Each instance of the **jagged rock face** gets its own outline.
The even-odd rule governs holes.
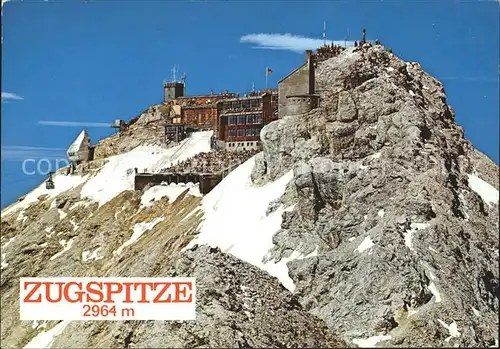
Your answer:
[[[498,341],[499,280],[498,205],[498,167],[464,140],[463,129],[454,122],[454,112],[447,104],[442,84],[427,74],[415,63],[405,63],[379,46],[370,49],[347,52],[319,64],[315,77],[322,97],[320,108],[303,115],[289,115],[265,127],[262,132],[264,151],[257,158],[252,178],[257,184],[272,181],[293,168],[294,177],[282,202],[288,206],[296,203],[294,210],[284,214],[282,228],[274,237],[273,257],[281,259],[297,249],[306,254],[318,249],[318,256],[289,262],[290,275],[297,286],[296,293],[304,307],[321,318],[347,341],[385,335],[383,345],[424,346],[488,346]],[[489,183],[490,189],[497,192],[496,203],[488,202],[472,189],[477,177]],[[446,328],[457,326],[459,334]]]
[[[197,320],[182,322],[139,321],[111,322],[75,322],[69,325],[66,332],[57,337],[53,347],[141,347],[145,348],[166,347],[177,348],[181,347],[194,348],[263,347],[342,347],[345,343],[335,339],[323,321],[304,311],[295,298],[274,279],[261,270],[245,263],[216,249],[203,246],[194,249],[158,265],[158,274],[166,276],[174,276],[178,275],[195,277],[197,285]],[[138,273],[128,268],[128,274]]]
[[[146,125],[152,123],[156,123],[166,121],[170,115],[172,110],[170,105],[159,104],[161,105],[154,105],[150,107],[145,111],[141,114],[136,123],[138,125]]]
[[[170,114],[171,110],[169,106],[161,105],[153,105],[143,112],[139,117],[135,123],[131,125],[128,129],[104,139],[96,144],[94,152],[94,159],[101,159],[120,154],[131,150],[141,145],[165,145],[164,128],[162,124]]]

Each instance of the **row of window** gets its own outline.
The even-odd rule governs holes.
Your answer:
[[[248,129],[229,129],[228,132],[228,137],[235,137],[254,136],[259,136],[260,134],[260,128],[250,128]]]
[[[249,115],[231,116],[228,117],[228,125],[235,125],[254,124],[258,124],[262,123],[262,115],[260,114],[253,114]]]
[[[236,101],[227,102],[223,102],[223,109],[227,110],[228,109],[243,109],[254,108],[258,108],[262,106],[262,99],[254,99],[250,100]]]
[[[228,147],[245,147],[245,146],[249,147],[253,147],[257,145],[257,142],[234,142],[232,143],[228,143]]]

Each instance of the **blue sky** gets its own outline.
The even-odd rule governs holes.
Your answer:
[[[497,163],[499,159],[499,84],[499,5],[498,1],[217,1],[29,1],[13,0],[3,5],[2,94],[2,141],[1,206],[5,206],[38,184],[45,176],[22,174],[22,160],[46,158],[55,166],[55,159],[64,157],[66,148],[82,129],[80,122],[93,127],[86,127],[92,140],[96,141],[111,134],[112,129],[102,126],[116,119],[127,119],[137,115],[149,106],[162,101],[162,81],[171,77],[171,67],[178,65],[180,72],[187,72],[187,94],[199,94],[226,89],[240,93],[250,90],[254,81],[256,88],[264,88],[266,65],[274,71],[269,77],[270,87],[303,61],[303,48],[321,44],[323,21],[327,21],[327,38],[332,40],[359,39],[362,28],[366,28],[368,39],[379,39],[405,60],[419,62],[426,71],[444,82],[449,104],[456,110],[457,122],[463,126],[468,139]],[[42,163],[40,169],[46,172],[48,164]],[[35,166],[31,163],[27,169],[31,172]],[[56,121],[56,126],[43,121]]]

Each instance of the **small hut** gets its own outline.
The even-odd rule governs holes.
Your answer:
[[[67,155],[68,159],[71,163],[77,164],[83,162],[91,160],[91,148],[90,139],[86,131],[82,129],[82,131],[70,146],[67,151]]]

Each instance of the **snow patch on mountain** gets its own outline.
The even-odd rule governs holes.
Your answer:
[[[26,208],[33,203],[37,202],[39,197],[43,195],[47,195],[47,198],[53,198],[62,193],[76,187],[81,184],[84,183],[88,176],[76,176],[68,175],[58,174],[54,176],[53,175],[54,189],[47,189],[45,182],[44,182],[35,189],[26,195],[23,200],[10,206],[1,213],[2,218],[5,215],[17,210]]]
[[[441,300],[441,295],[434,282],[431,282],[428,286],[429,291],[434,295],[435,299],[435,303],[440,303],[442,299]]]
[[[293,207],[281,207],[269,215],[265,215],[269,204],[283,195],[286,186],[293,177],[294,172],[290,171],[274,182],[259,187],[252,184],[251,173],[255,163],[254,156],[233,171],[217,186],[203,198],[202,203],[205,214],[205,219],[201,226],[199,235],[194,238],[185,249],[189,249],[196,245],[207,245],[220,248],[223,252],[231,254],[266,271],[271,275],[277,277],[286,288],[294,290],[293,282],[288,275],[288,269],[286,265],[288,261],[306,257],[295,251],[290,257],[281,259],[278,263],[271,261],[264,263],[263,259],[273,246],[272,237],[280,229],[283,212],[293,209]]]
[[[135,224],[134,228],[133,229],[133,233],[129,240],[128,240],[117,249],[116,252],[117,255],[120,255],[123,249],[137,241],[145,232],[150,230],[154,228],[158,223],[164,220],[164,217],[160,217],[155,219],[150,222],[143,222]]]
[[[448,325],[443,321],[439,319],[437,319],[440,324],[447,329],[448,329],[450,336],[445,339],[446,342],[449,342],[451,338],[455,337],[460,337],[461,333],[458,330],[457,324],[454,320],[450,325]]]
[[[356,249],[355,251],[356,251],[360,253],[364,252],[364,251],[369,249],[374,246],[374,245],[370,237],[371,236],[367,236],[360,244]]]
[[[24,346],[24,349],[30,348],[34,348],[38,349],[43,348],[50,348],[56,337],[62,333],[63,331],[71,321],[66,320],[59,323],[51,329],[47,331],[42,332],[32,339],[29,343]]]
[[[170,203],[174,202],[178,196],[188,189],[189,191],[188,193],[193,196],[201,196],[198,184],[192,183],[191,182],[186,184],[182,183],[177,184],[173,183],[169,184],[171,185],[163,184],[154,186],[145,191],[141,198],[141,209],[151,206],[154,202],[159,200],[164,197],[167,197]]]
[[[484,202],[491,206],[491,204],[498,204],[499,200],[499,191],[494,187],[474,174],[468,174],[469,187],[474,191],[481,197]]]
[[[107,162],[96,176],[90,179],[84,186],[81,193],[82,197],[88,197],[98,202],[100,207],[125,190],[132,190],[134,186],[135,167],[140,171],[157,172],[172,165],[178,161],[183,161],[201,152],[210,152],[210,137],[214,131],[205,131],[203,132],[196,132],[176,146],[168,149],[162,148],[158,146],[140,146],[126,153],[110,157]]]
[[[98,248],[93,251],[94,252],[87,251],[83,251],[82,254],[82,261],[85,262],[95,260],[99,260],[105,257],[103,256],[99,256],[99,252],[100,252],[102,247],[98,247]]]
[[[59,241],[59,242],[63,248],[63,250],[54,255],[49,259],[52,260],[53,260],[57,258],[67,251],[72,247],[74,240],[73,238],[67,241],[65,240],[64,239]]]

